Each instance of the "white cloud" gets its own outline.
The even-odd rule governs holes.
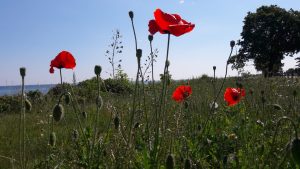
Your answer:
[[[179,3],[183,4],[185,1],[184,0],[180,0]]]

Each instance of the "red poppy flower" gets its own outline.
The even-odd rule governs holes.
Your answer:
[[[186,85],[182,85],[178,87],[177,87],[173,93],[172,98],[174,100],[178,102],[181,102],[191,95],[192,91],[191,87],[189,85],[185,86]]]
[[[54,68],[52,67],[55,67],[59,69],[64,68],[69,69],[73,69],[76,65],[75,59],[74,58],[70,52],[66,51],[63,51],[61,52],[51,61],[50,68],[49,72],[52,73],[54,73]]]
[[[242,98],[243,97],[245,96],[245,91],[244,89],[236,88],[226,88],[226,90],[224,94],[224,99],[228,104],[228,106],[233,106],[239,102]]]
[[[180,36],[191,31],[192,31],[195,26],[195,25],[184,20],[177,14],[168,14],[163,12],[159,9],[156,9],[156,11],[154,13],[155,20],[150,20],[148,25],[149,27],[149,31],[152,35],[159,31],[160,33],[164,34],[168,33],[172,34],[176,36]]]

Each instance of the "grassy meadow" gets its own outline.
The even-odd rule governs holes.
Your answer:
[[[222,85],[223,79],[215,79],[205,76],[200,78],[180,81],[172,81],[168,84],[163,114],[156,118],[155,109],[159,105],[155,100],[161,89],[161,83],[155,83],[155,93],[151,84],[144,85],[139,84],[136,101],[136,112],[133,117],[132,128],[130,128],[134,96],[134,92],[124,93],[116,93],[100,91],[100,95],[103,101],[101,107],[98,107],[99,117],[95,127],[95,121],[97,114],[97,85],[95,79],[83,84],[75,86],[68,85],[64,86],[71,94],[71,102],[66,104],[63,96],[61,102],[64,108],[64,117],[58,122],[52,120],[53,108],[57,102],[60,95],[51,90],[48,94],[32,98],[28,97],[32,105],[31,111],[26,111],[25,160],[26,168],[173,168],[299,168],[291,150],[291,142],[295,137],[294,127],[290,119],[298,130],[300,121],[299,106],[299,98],[300,80],[296,78],[276,77],[272,78],[254,77],[235,77],[227,78],[216,102],[218,106],[211,108],[215,96]],[[0,168],[20,168],[20,110],[1,112],[0,117]],[[237,105],[228,107],[223,97],[225,88],[238,86],[245,89],[246,95]],[[192,94],[183,102],[178,103],[172,99],[172,92],[179,85],[188,83],[192,88]],[[51,132],[55,132],[56,140],[54,144],[50,138]],[[21,102],[20,96],[16,98]]]

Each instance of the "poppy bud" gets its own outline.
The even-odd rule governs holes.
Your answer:
[[[120,120],[118,116],[117,115],[114,119],[114,124],[116,131],[118,129],[120,124]]]
[[[56,144],[56,136],[55,132],[52,132],[50,135],[49,143],[53,148]]]
[[[292,141],[291,146],[291,150],[292,156],[296,164],[297,163],[299,166],[300,164],[300,140],[297,138],[296,138]]]
[[[293,92],[293,96],[296,97],[297,95],[297,91],[295,89]]]
[[[136,53],[136,57],[139,58],[141,58],[142,54],[142,49],[137,49]]]
[[[100,76],[102,69],[103,68],[99,65],[95,65],[94,71],[96,75]]]
[[[185,160],[184,169],[191,169],[192,167],[192,163],[190,159],[187,159]]]
[[[215,71],[216,70],[216,66],[213,66],[213,70]]]
[[[148,40],[151,42],[153,39],[153,35],[148,35]]]
[[[98,107],[102,107],[103,103],[103,100],[101,96],[99,95],[96,100],[96,103]]]
[[[26,68],[25,67],[21,67],[20,69],[20,73],[21,77],[25,77],[26,73]]]
[[[230,41],[230,45],[232,49],[235,45],[235,41],[231,40],[233,41]]]
[[[129,11],[129,16],[132,20],[134,16],[134,15],[133,11]]]
[[[68,105],[70,102],[70,97],[67,93],[64,98],[65,98],[65,103]]]
[[[56,104],[53,110],[53,119],[58,122],[59,121],[63,118],[64,114],[64,109],[62,105],[60,104]]]
[[[174,169],[175,167],[175,163],[173,155],[169,154],[167,157],[166,162],[166,169]]]
[[[87,119],[87,114],[88,116],[87,112],[83,111],[82,113],[82,117],[85,119]]]
[[[25,102],[25,107],[27,111],[31,111],[32,107],[32,105],[28,99],[26,99]]]

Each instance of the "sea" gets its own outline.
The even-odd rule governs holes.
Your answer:
[[[19,85],[17,86],[0,86],[0,96],[8,95],[7,96],[17,95],[21,93],[21,86]],[[44,84],[40,85],[25,85],[24,90],[25,88],[25,92],[33,91],[38,90],[44,94],[46,94],[49,90],[55,86],[55,84]]]

